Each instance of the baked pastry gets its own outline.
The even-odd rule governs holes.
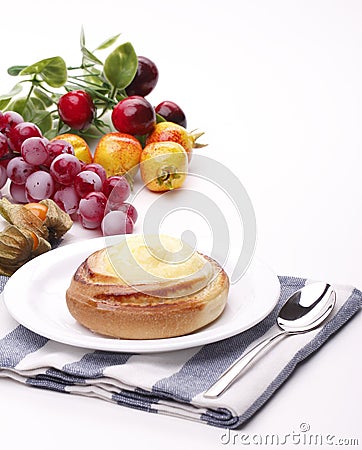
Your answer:
[[[190,333],[214,321],[222,312],[226,304],[229,287],[228,276],[218,263],[211,258],[194,251],[180,240],[169,236],[146,237],[141,235],[133,235],[124,239],[120,243],[94,252],[77,269],[66,292],[66,300],[69,311],[77,321],[94,332],[115,338],[134,339],[151,339],[175,337]]]

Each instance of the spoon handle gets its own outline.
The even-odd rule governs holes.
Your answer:
[[[246,354],[239,357],[219,378],[208,390],[204,392],[203,396],[206,398],[216,398],[222,394],[238,377],[243,370],[263,351],[270,345],[283,337],[288,334],[286,331],[282,331],[262,341],[251,349]]]

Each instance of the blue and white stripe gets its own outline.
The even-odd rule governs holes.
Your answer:
[[[253,328],[225,340],[199,347],[167,353],[151,354],[135,354],[95,351],[77,348],[50,341],[14,322],[1,301],[0,308],[0,377],[8,377],[31,386],[67,393],[96,397],[121,405],[144,411],[191,419],[219,427],[235,428],[240,426],[260,409],[297,368],[299,363],[313,354],[349,320],[362,308],[362,293],[356,289],[337,285],[337,305],[331,319],[317,330],[284,340],[259,360],[219,399],[205,399],[202,394],[232,362],[257,341],[273,332],[278,311],[290,295],[306,283],[305,279],[280,276],[281,292],[278,304],[268,316]],[[7,281],[6,277],[0,277],[0,291]]]

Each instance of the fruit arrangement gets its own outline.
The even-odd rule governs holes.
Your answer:
[[[86,47],[84,33],[82,29],[80,41],[82,60],[79,66],[69,68],[60,56],[41,60],[29,66],[14,66],[7,69],[10,75],[22,78],[8,94],[0,96],[0,190],[10,179],[9,192],[16,203],[39,202],[45,199],[51,199],[74,220],[78,219],[85,228],[92,229],[100,227],[105,235],[131,233],[138,214],[133,206],[126,202],[130,194],[132,181],[139,167],[143,182],[151,191],[160,192],[180,188],[185,181],[193,148],[204,146],[195,142],[203,133],[189,133],[186,129],[187,123],[185,114],[177,104],[171,101],[163,101],[155,107],[145,98],[156,86],[159,74],[156,64],[147,57],[137,55],[131,43],[127,42],[116,47],[102,62],[96,54],[114,45],[119,35],[106,40],[92,52]],[[87,142],[90,137],[98,140],[93,156]],[[25,96],[21,96],[22,90],[27,83],[29,88]]]

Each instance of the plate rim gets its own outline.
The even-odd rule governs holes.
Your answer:
[[[1,295],[8,311],[15,321],[32,331],[53,341],[63,344],[81,348],[104,351],[130,353],[157,353],[187,349],[214,343],[233,336],[251,328],[265,318],[273,309],[277,303],[280,293],[280,282],[275,272],[264,262],[255,255],[244,274],[242,278],[254,268],[256,263],[269,273],[270,278],[274,283],[273,289],[275,290],[272,301],[268,302],[268,307],[252,322],[238,328],[235,327],[228,331],[227,330],[214,336],[197,336],[201,331],[196,331],[187,335],[169,338],[146,340],[136,340],[109,338],[101,335],[94,334],[94,342],[82,344],[76,336],[72,335],[59,336],[59,333],[52,333],[49,329],[40,331],[38,327],[34,326],[19,316],[15,307],[15,313],[10,299],[13,286],[24,272],[30,271],[33,264],[40,263],[39,258],[48,259],[53,259],[54,255],[65,253],[72,254],[70,248],[84,249],[85,244],[90,254],[97,249],[98,243],[105,242],[117,242],[125,237],[124,234],[110,237],[97,237],[68,244],[41,255],[28,262],[17,271],[7,282]],[[93,339],[93,336],[85,336],[85,340]],[[100,244],[98,248],[103,248]],[[6,294],[10,291],[9,295]]]

